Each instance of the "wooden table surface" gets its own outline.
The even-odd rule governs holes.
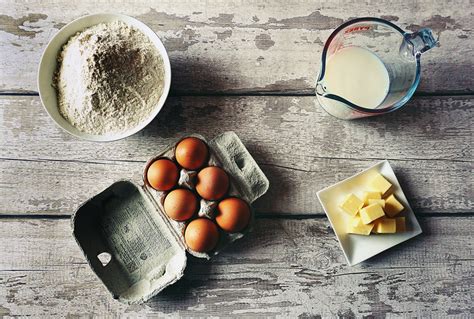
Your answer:
[[[319,318],[387,317],[468,318],[474,317],[473,188],[474,21],[471,1],[291,1],[275,0],[257,1],[177,0],[152,3],[148,1],[0,1],[0,315],[39,316],[113,315],[244,316]],[[210,261],[191,260],[183,279],[143,305],[128,306],[113,300],[89,267],[72,236],[69,216],[79,204],[120,178],[139,179],[145,161],[176,137],[193,132],[210,137],[228,130],[236,131],[271,181],[270,191],[255,204],[258,215],[255,231]],[[121,141],[101,144],[77,140],[58,129],[44,111],[37,93],[36,78],[40,55],[51,37],[68,22],[86,14],[112,11],[131,15],[145,22],[159,35],[168,50],[173,70],[172,93],[160,115],[144,131]],[[328,116],[318,105],[313,90],[323,43],[334,28],[350,18],[362,16],[380,16],[412,31],[424,26],[432,28],[442,44],[422,56],[422,81],[414,98],[400,111],[380,117],[348,122]],[[425,233],[355,267],[348,266],[316,196],[318,190],[364,169],[382,159],[390,160]]]

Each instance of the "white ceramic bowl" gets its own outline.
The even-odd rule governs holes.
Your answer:
[[[62,28],[51,40],[44,51],[40,62],[38,76],[38,87],[41,100],[47,112],[57,125],[69,133],[75,136],[86,140],[95,141],[111,141],[121,139],[129,136],[141,130],[151,122],[161,110],[164,104],[169,92],[171,81],[171,68],[168,55],[164,46],[156,34],[147,26],[143,23],[131,17],[119,14],[95,14],[82,17],[73,21]],[[156,47],[162,57],[165,71],[163,92],[154,110],[146,120],[136,127],[131,130],[122,133],[118,133],[101,135],[88,134],[80,131],[63,118],[59,112],[56,91],[53,86],[53,76],[57,66],[57,57],[64,44],[68,41],[70,37],[87,28],[102,23],[112,22],[118,20],[122,21],[142,31]]]

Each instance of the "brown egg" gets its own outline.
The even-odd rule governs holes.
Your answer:
[[[164,209],[167,215],[172,219],[178,221],[184,221],[192,217],[196,212],[198,208],[198,201],[197,197],[194,193],[187,189],[176,189],[167,194],[164,201]]]
[[[177,165],[172,161],[168,159],[158,159],[149,166],[147,170],[147,180],[151,187],[157,190],[162,191],[166,191],[172,189],[177,184],[179,176],[179,171]]]
[[[223,200],[218,204],[217,209],[216,221],[219,226],[224,230],[229,233],[233,233],[241,231],[248,225],[251,215],[249,206],[246,202],[241,199],[232,197],[234,198],[228,198]]]
[[[198,252],[208,252],[215,248],[219,238],[219,234],[218,229],[214,222],[206,218],[199,218],[190,222],[186,228],[185,233],[185,241],[188,247],[192,250]]]
[[[229,178],[225,171],[219,167],[214,166],[210,166],[203,169],[198,173],[197,177],[196,186],[196,190],[201,197],[207,200],[217,200],[223,197],[227,193],[229,186]]]
[[[188,137],[179,142],[177,146],[175,151],[176,161],[184,168],[190,170],[195,170],[200,168],[205,165],[209,155],[207,146],[201,139],[194,137]]]

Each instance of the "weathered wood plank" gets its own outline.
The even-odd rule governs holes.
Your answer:
[[[55,127],[42,109],[37,97],[3,97],[0,101],[2,125],[0,129],[0,172],[3,203],[0,213],[9,214],[35,213],[70,214],[78,204],[118,179],[129,178],[139,181],[144,162],[177,136],[196,132],[210,137],[227,130],[235,130],[242,139],[270,179],[271,187],[268,194],[255,205],[259,213],[320,214],[322,210],[315,198],[318,190],[366,168],[381,159],[390,159],[416,212],[473,212],[472,163],[472,97],[416,98],[404,110],[382,117],[353,122],[337,120],[323,112],[312,97],[267,97],[186,97],[170,99],[163,113],[141,133],[121,141],[100,144],[81,141],[68,135]]]
[[[117,180],[126,178],[141,183],[144,162],[117,162],[109,161],[93,162],[71,161],[34,161],[0,160],[0,191],[2,202],[0,206],[0,215],[36,214],[69,215],[84,201],[101,191]],[[307,214],[325,215],[316,196],[317,191],[361,171],[377,162],[373,160],[323,159],[314,159],[312,163],[315,169],[307,171],[265,164],[260,165],[270,181],[271,186],[267,194],[255,203],[256,212],[261,215],[276,214],[292,215]],[[396,160],[391,162],[414,211],[418,213],[473,213],[472,164],[460,162],[428,161],[419,160],[405,161]]]
[[[84,1],[73,3],[66,1],[23,1],[3,0],[0,21],[0,91],[7,92],[36,91],[36,72],[41,53],[52,36],[66,23],[86,14],[110,11],[111,6],[118,12],[137,17],[154,29],[163,40],[169,52],[173,69],[173,90],[176,94],[212,92],[294,92],[305,93],[312,92],[319,67],[319,59],[323,44],[333,29],[351,17],[376,16],[391,20],[407,30],[414,31],[422,26],[431,27],[440,39],[441,47],[433,50],[423,56],[423,80],[420,86],[420,91],[437,92],[465,92],[474,90],[474,79],[469,74],[474,73],[473,52],[474,47],[472,21],[471,4],[469,0],[458,1],[456,5],[443,1],[361,1],[357,2],[323,1],[308,2],[297,0],[287,1],[275,0],[262,2],[242,1],[223,2],[216,0],[202,2],[189,0],[161,2],[157,6],[145,1],[134,1],[132,6],[125,0],[114,1],[112,6],[109,1]]]
[[[404,109],[384,116],[352,121],[339,120],[327,114],[313,97],[255,96],[249,97],[171,97],[158,117],[148,127],[138,134],[123,140],[110,143],[95,143],[79,140],[63,132],[50,120],[37,96],[1,96],[0,101],[1,122],[0,133],[1,158],[81,160],[130,160],[145,161],[158,150],[169,144],[176,137],[191,133],[199,133],[211,138],[219,133],[230,130],[236,131],[247,146],[260,162],[311,170],[317,169],[311,164],[314,158],[391,159],[409,160],[414,159],[472,161],[472,154],[474,107],[474,96],[448,97],[416,97]]]
[[[421,218],[424,234],[360,265],[352,267],[347,266],[334,235],[326,219],[302,220],[258,219],[255,231],[209,262],[192,259],[189,263],[184,278],[144,305],[127,306],[114,301],[89,268],[71,235],[68,220],[26,220],[0,219],[0,250],[2,254],[0,261],[0,314],[16,316],[37,316],[100,315],[119,315],[234,316],[330,317],[358,318],[369,315],[379,318],[398,316],[405,317],[468,318],[472,313],[472,293],[474,282],[473,228],[474,218]]]

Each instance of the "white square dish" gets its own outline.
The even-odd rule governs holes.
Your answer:
[[[321,190],[317,194],[318,198],[332,226],[349,265],[355,265],[376,255],[390,248],[422,233],[421,228],[396,177],[394,172],[388,161],[384,160],[365,170],[342,181]],[[351,234],[347,233],[347,225],[350,217],[342,211],[339,206],[347,194],[352,193],[362,199],[363,192],[369,189],[364,189],[363,185],[368,185],[368,182],[378,173],[382,174],[393,186],[391,191],[406,209],[397,216],[405,216],[407,228],[405,232],[393,234],[373,234],[369,236]]]

